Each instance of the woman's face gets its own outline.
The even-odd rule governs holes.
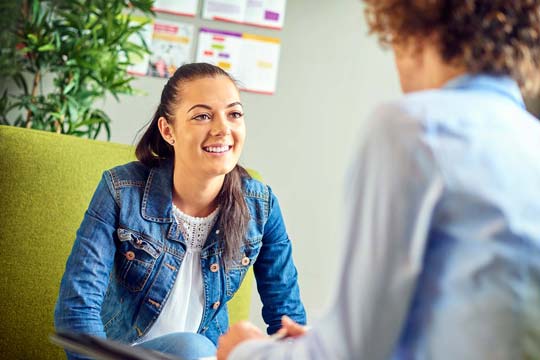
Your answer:
[[[231,171],[237,164],[243,148],[246,130],[244,121],[243,110],[238,91],[234,83],[227,76],[216,76],[197,79],[184,83],[181,88],[180,103],[176,105],[173,122],[169,126],[170,139],[174,139],[175,163],[175,170],[199,177],[211,177],[224,175]],[[161,132],[167,141],[167,130]]]

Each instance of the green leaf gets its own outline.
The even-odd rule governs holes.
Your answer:
[[[85,131],[73,130],[69,132],[69,134],[81,137],[87,135],[87,132]]]
[[[49,44],[43,45],[37,48],[38,52],[44,52],[51,51],[56,49],[54,45],[55,44]]]
[[[33,0],[32,5],[32,22],[37,22],[38,17],[40,13],[40,1],[38,0]]]
[[[37,0],[38,5],[34,4],[35,8],[33,12],[34,18],[34,24],[37,25],[42,26],[46,26],[47,24],[47,20],[50,16],[50,5],[49,4],[41,6],[39,3],[41,3],[41,1]]]
[[[67,94],[77,86],[78,84],[76,80],[72,80],[72,81],[68,83],[68,84],[63,90],[63,94]]]
[[[38,37],[37,39],[36,35],[32,34],[27,34],[27,38],[29,39],[31,44],[37,44],[38,42]]]
[[[79,128],[83,126],[88,126],[102,122],[102,119],[97,117],[93,117],[95,118],[90,118],[79,122],[75,124],[75,128]]]

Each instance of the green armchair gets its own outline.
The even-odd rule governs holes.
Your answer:
[[[2,194],[0,204],[0,261],[2,273],[2,291],[6,291],[0,299],[0,317],[2,324],[0,335],[0,353],[4,359],[58,359],[63,357],[63,350],[50,343],[47,337],[54,331],[53,314],[60,281],[78,227],[91,197],[104,170],[134,160],[134,149],[130,146],[84,139],[40,131],[4,126],[0,126],[0,190]],[[229,304],[231,323],[248,318],[253,277],[250,273],[235,297]]]

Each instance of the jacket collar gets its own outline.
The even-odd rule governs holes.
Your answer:
[[[169,223],[173,222],[172,213],[172,197],[173,175],[173,160],[166,160],[156,167],[151,168],[146,184],[144,192],[143,199],[141,206],[141,213],[143,218],[150,221],[165,223]]]
[[[172,209],[173,170],[173,160],[168,160],[161,163],[160,166],[151,168],[145,187],[141,209],[142,217],[146,220],[161,223],[171,223],[167,234],[167,238],[185,243],[177,222],[173,220]],[[209,247],[214,247],[217,243],[217,238],[215,234],[215,228],[216,230],[219,217],[207,240],[203,251],[207,252]]]

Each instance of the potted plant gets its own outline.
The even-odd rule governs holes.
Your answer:
[[[20,0],[3,2],[0,6],[1,31],[0,76],[4,89],[0,99],[0,123],[94,138],[104,130],[110,139],[109,116],[96,105],[96,101],[103,98],[108,92],[118,100],[118,94],[131,94],[135,92],[131,84],[133,77],[127,73],[130,62],[148,52],[148,48],[141,36],[144,23],[133,22],[134,15],[154,16],[152,10],[153,0]],[[130,41],[139,36],[142,41],[137,43]]]

